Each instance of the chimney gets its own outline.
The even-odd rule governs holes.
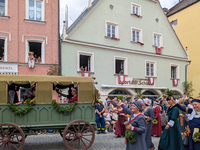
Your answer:
[[[163,12],[166,14],[167,14],[169,10],[167,9],[169,8],[163,8]]]
[[[92,4],[91,0],[89,0],[88,4],[88,8],[89,8],[93,5]]]
[[[67,31],[68,28],[68,6],[66,4],[65,11],[65,25]]]

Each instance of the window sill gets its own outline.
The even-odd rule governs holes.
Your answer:
[[[171,79],[169,80],[175,80],[173,79],[175,78],[169,78]],[[175,79],[179,80],[180,80],[180,78],[176,78]]]
[[[114,40],[119,40],[117,41],[121,40],[118,38],[114,38],[106,36],[104,37],[107,38]]]
[[[7,16],[1,16],[0,14],[0,19],[9,19],[11,17]]]
[[[135,14],[133,14],[131,13],[132,16],[135,16],[139,18],[142,18],[142,16]]]
[[[145,78],[157,78],[157,76],[145,76]]]
[[[94,74],[94,72],[90,72],[88,71],[83,73],[87,73]],[[78,73],[82,73],[84,72],[78,71],[76,72]]]
[[[131,41],[131,43],[136,43],[137,44],[144,45],[144,43],[140,42],[135,42]]]
[[[25,22],[34,23],[42,24],[46,24],[46,21],[42,21],[34,20],[24,19]]]
[[[118,76],[123,74],[114,74],[114,76]],[[124,74],[124,76],[128,77],[127,76],[129,75]]]
[[[152,45],[152,47],[156,47],[158,46]],[[163,48],[165,47],[161,46],[162,49],[165,49]]]

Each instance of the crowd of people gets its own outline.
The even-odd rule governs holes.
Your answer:
[[[150,98],[139,98],[141,99],[134,98],[134,100],[118,99],[116,96],[113,100],[107,98],[104,104],[100,98],[95,111],[96,115],[97,130],[97,134],[101,133],[106,134],[111,125],[110,131],[116,135],[116,138],[122,137],[126,137],[125,132],[127,130],[132,130],[133,133],[136,139],[136,142],[132,143],[128,140],[126,142],[127,146],[127,150],[137,149],[140,150],[154,150],[155,147],[152,141],[152,136],[160,137],[158,149],[161,150],[196,150],[200,149],[200,99],[193,99],[192,97],[188,98],[184,96],[181,98],[177,99],[172,96],[168,96],[167,98],[155,98],[151,96]],[[186,138],[188,134],[188,142],[183,142]]]
[[[28,56],[28,60],[29,68],[33,68],[35,64],[35,62],[39,63],[43,62],[42,61],[40,56],[36,56],[38,55],[33,53],[35,52],[29,52]]]

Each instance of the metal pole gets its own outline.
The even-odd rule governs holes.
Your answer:
[[[188,70],[187,72],[188,65],[192,64],[191,63],[191,61],[188,61],[189,64],[186,65],[185,68],[185,84],[187,85],[188,80],[187,78]],[[186,85],[185,91],[187,94],[187,87]]]

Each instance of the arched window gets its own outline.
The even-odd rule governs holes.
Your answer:
[[[151,96],[155,97],[159,97],[159,95],[154,91],[148,90],[142,93],[143,95],[143,97],[151,97]]]
[[[123,96],[128,100],[132,98],[132,95],[128,92],[124,90],[118,89],[114,90],[113,91],[109,93],[108,98],[113,99],[115,97],[121,96],[122,95]]]

